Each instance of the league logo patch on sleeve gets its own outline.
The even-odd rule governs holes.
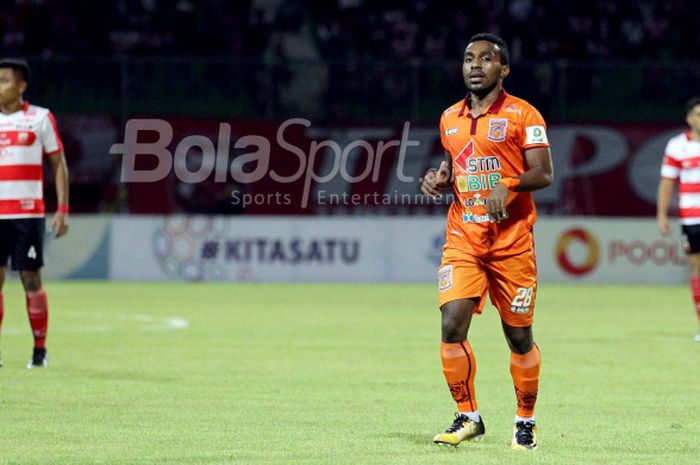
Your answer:
[[[493,118],[489,120],[489,128],[488,132],[487,137],[490,141],[496,142],[500,142],[504,141],[506,137],[507,127],[508,120],[501,118]]]
[[[439,291],[443,292],[449,290],[453,285],[453,265],[447,265],[439,269],[438,273],[439,287]]]
[[[525,128],[526,130],[526,138],[525,145],[536,144],[547,144],[548,142],[544,126],[529,126]]]

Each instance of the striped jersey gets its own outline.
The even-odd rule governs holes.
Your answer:
[[[43,217],[45,210],[43,198],[43,157],[57,155],[63,150],[63,145],[58,133],[55,119],[48,109],[24,103],[20,110],[11,114],[0,113],[0,219]]]

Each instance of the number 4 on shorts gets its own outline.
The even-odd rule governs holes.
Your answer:
[[[34,246],[32,244],[29,249],[27,255],[28,258],[32,259],[36,259],[37,255],[36,251]]]

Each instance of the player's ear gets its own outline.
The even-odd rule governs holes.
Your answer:
[[[503,65],[501,71],[500,75],[501,79],[504,79],[509,75],[510,71],[510,66],[508,65]]]
[[[18,91],[20,94],[25,92],[27,87],[27,82],[23,80],[19,80],[17,84]]]

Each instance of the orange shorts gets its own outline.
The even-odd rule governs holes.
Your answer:
[[[475,257],[453,249],[448,246],[444,248],[442,262],[438,272],[439,292],[439,306],[451,301],[471,298],[480,300],[474,312],[478,314],[482,312],[487,291],[493,305],[498,309],[501,319],[510,326],[525,327],[532,325],[537,286],[536,265],[534,251],[531,247],[519,254],[504,257],[488,258]]]

